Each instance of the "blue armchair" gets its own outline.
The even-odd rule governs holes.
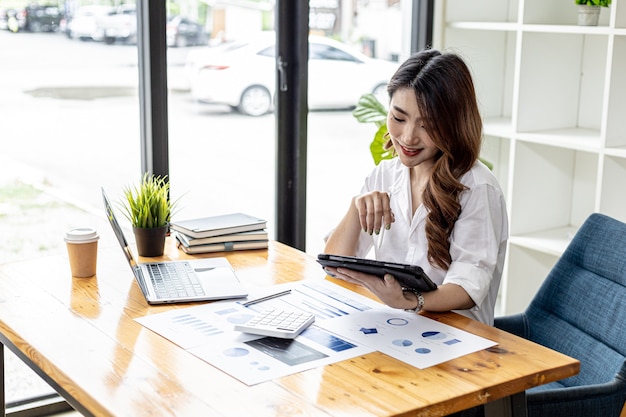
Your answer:
[[[586,220],[549,274],[524,313],[495,318],[495,327],[502,329],[580,360],[581,368],[579,375],[527,390],[528,417],[582,416],[587,417],[618,417],[623,408],[626,398],[626,224],[601,214],[594,213]]]

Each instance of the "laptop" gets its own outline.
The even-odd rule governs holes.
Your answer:
[[[102,189],[102,193],[106,215],[119,242],[139,286],[146,300],[150,304],[183,303],[188,302],[229,299],[246,297],[249,293],[237,277],[232,267],[225,257],[192,260],[164,261],[141,263],[136,262],[131,249],[116,217],[104,189]]]

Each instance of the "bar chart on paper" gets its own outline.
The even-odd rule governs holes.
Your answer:
[[[196,356],[249,385],[255,384],[315,367],[321,366],[372,352],[371,348],[317,326],[317,323],[358,314],[376,308],[378,303],[331,283],[323,282],[304,282],[291,286],[288,291],[281,287],[271,289],[275,293],[264,294],[249,301],[225,301],[179,309],[140,318],[137,321]],[[315,315],[315,322],[294,339],[290,339],[262,336],[236,331],[235,326],[248,320],[264,309],[291,310],[301,310]]]

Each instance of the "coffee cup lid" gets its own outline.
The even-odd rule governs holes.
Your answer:
[[[94,228],[84,227],[79,228],[72,228],[67,230],[65,234],[65,241],[72,243],[90,243],[98,240],[99,238],[98,232]]]

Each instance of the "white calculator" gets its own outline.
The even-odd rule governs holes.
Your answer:
[[[258,313],[246,323],[235,325],[235,329],[242,332],[273,337],[293,339],[315,321],[315,315],[305,312],[299,311],[277,310],[270,309]]]

